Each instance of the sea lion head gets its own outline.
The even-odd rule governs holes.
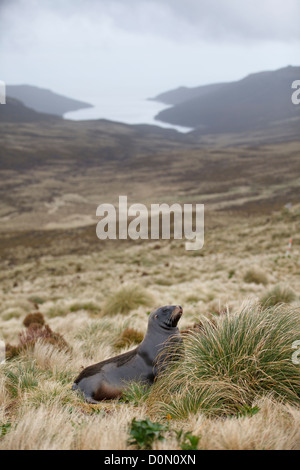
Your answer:
[[[183,313],[183,310],[181,306],[172,306],[171,305],[167,306],[159,307],[150,314],[149,321],[149,326],[155,324],[165,329],[176,328],[177,324]]]

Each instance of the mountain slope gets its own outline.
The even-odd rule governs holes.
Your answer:
[[[292,104],[291,99],[292,94],[291,83],[300,78],[300,67],[289,67],[271,72],[263,72],[250,75],[240,81],[224,84],[211,92],[206,92],[195,98],[160,112],[156,117],[157,120],[174,124],[196,128],[203,134],[238,132],[244,132],[267,128],[279,121],[286,121],[292,119],[300,120],[300,107]]]
[[[162,93],[153,98],[150,98],[151,101],[155,101],[167,104],[168,105],[175,105],[180,104],[193,99],[201,97],[214,92],[222,88],[227,83],[216,83],[218,84],[213,84],[190,88],[182,86],[182,87]]]
[[[55,93],[49,90],[29,85],[7,85],[6,90],[7,95],[20,101],[26,106],[36,111],[41,113],[54,114],[60,116],[67,112],[79,110],[80,109],[92,107],[92,105],[87,103],[72,99]]]
[[[101,120],[95,121],[76,122],[55,118],[36,122],[3,122],[0,126],[0,175],[1,179],[0,198],[0,229],[22,230],[67,228],[95,223],[96,207],[103,202],[117,204],[119,195],[127,195],[129,204],[139,202],[148,204],[165,202],[202,203],[206,205],[206,210],[220,210],[224,209],[261,212],[268,212],[289,203],[299,203],[299,133],[297,139],[276,143],[271,138],[267,144],[256,144],[255,138],[240,135],[247,143],[232,146],[232,135],[227,135],[228,141],[216,134],[211,143],[206,138],[180,134],[175,131],[163,132],[155,127],[133,126]]]
[[[6,99],[6,104],[0,106],[0,122],[15,123],[21,123],[37,122],[53,120],[58,120],[61,119],[57,116],[52,115],[43,113],[39,113],[23,105],[23,103],[18,100],[8,97]]]

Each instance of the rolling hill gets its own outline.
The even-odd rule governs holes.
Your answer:
[[[50,90],[28,85],[7,85],[6,90],[7,96],[14,98],[22,102],[26,106],[38,112],[43,113],[63,116],[64,113],[92,107],[91,104],[72,99],[55,93]]]
[[[25,106],[24,106],[22,102],[13,98],[7,97],[6,100],[6,104],[0,106],[0,122],[24,123],[27,122],[42,122],[52,120],[59,120],[60,117],[53,115],[38,112]]]
[[[63,119],[55,115],[40,113],[23,105],[20,101],[8,97],[7,104],[0,107],[0,163],[2,183],[0,190],[0,220],[2,230],[61,230],[93,224],[97,205],[103,201],[115,203],[119,194],[126,194],[131,202],[153,203],[165,201],[189,203],[195,201],[206,204],[207,210],[252,213],[265,213],[282,208],[286,204],[299,202],[299,107],[292,105],[290,99],[291,91],[289,81],[296,70],[288,68],[280,71],[253,75],[239,82],[223,85],[212,93],[206,89],[202,96],[192,101],[206,103],[207,108],[206,121],[211,126],[185,134],[156,126],[140,125],[131,125],[103,120],[77,122]],[[218,104],[216,96],[220,94],[220,104],[223,113],[214,120],[213,115]],[[275,89],[281,90],[280,98],[272,102]],[[188,101],[173,108],[183,107],[192,102]],[[250,104],[255,92],[257,98]]]
[[[292,82],[300,78],[300,67],[290,66],[276,71],[256,73],[236,82],[206,86],[188,90],[182,93],[182,89],[160,95],[156,98],[179,103],[172,107],[162,111],[156,116],[157,120],[183,126],[193,127],[201,134],[231,133],[249,132],[262,129],[269,129],[276,124],[285,125],[289,123],[297,125],[300,132],[300,107],[293,105],[291,101],[292,92],[291,87]],[[194,95],[192,99],[182,102],[183,94],[187,97]]]
[[[169,105],[177,105],[193,99],[201,97],[214,92],[222,88],[227,83],[216,83],[218,84],[213,84],[196,87],[190,88],[183,86],[160,94],[153,98],[150,98],[151,101],[157,101]]]

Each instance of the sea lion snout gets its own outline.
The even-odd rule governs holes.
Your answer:
[[[182,315],[183,311],[182,307],[180,306],[176,306],[173,311],[172,315],[176,315],[178,314]]]
[[[179,305],[168,305],[158,308],[152,312],[149,318],[149,325],[153,325],[158,324],[164,328],[175,328],[183,313],[183,308]]]
[[[172,327],[174,323],[176,326],[183,313],[183,310],[181,306],[176,306],[173,311],[171,317],[172,325]]]

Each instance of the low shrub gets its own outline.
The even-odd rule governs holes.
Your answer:
[[[43,315],[41,313],[37,312],[36,313],[28,314],[25,318],[23,322],[23,324],[27,329],[30,325],[34,324],[37,324],[42,326],[45,324],[45,320]]]
[[[46,343],[50,344],[61,350],[69,350],[69,346],[61,334],[52,331],[49,325],[45,324],[44,316],[39,312],[25,316],[23,323],[26,328],[27,329],[19,334],[19,343],[16,345],[6,344],[6,359],[12,359],[29,349],[33,349],[37,341],[41,340]]]
[[[127,444],[135,446],[138,449],[145,449],[147,450],[152,449],[153,443],[157,440],[164,440],[164,432],[168,430],[168,426],[157,422],[153,422],[148,419],[142,420],[137,420],[134,418],[131,423],[131,426],[129,431],[130,437]]]

